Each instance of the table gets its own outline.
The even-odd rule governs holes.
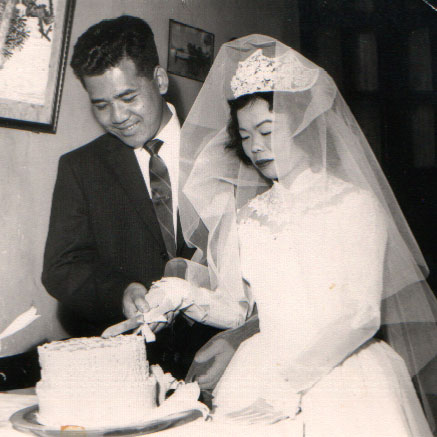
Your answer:
[[[6,393],[0,393],[0,436],[9,437],[22,437],[26,435],[14,430],[9,422],[9,418],[12,414],[21,409],[36,404],[38,400],[31,390],[16,390]]]

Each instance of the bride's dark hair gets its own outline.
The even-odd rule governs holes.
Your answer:
[[[240,135],[237,114],[237,112],[257,100],[265,100],[268,104],[269,110],[272,111],[273,107],[273,91],[269,91],[265,92],[258,92],[244,95],[232,100],[227,100],[230,108],[230,119],[227,126],[227,131],[229,136],[229,140],[225,147],[234,150],[241,161],[248,165],[252,165],[251,161],[244,151],[242,144],[242,140]]]

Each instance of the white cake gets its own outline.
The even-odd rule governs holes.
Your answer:
[[[64,341],[56,341],[38,347],[41,370],[41,378],[36,387],[39,405],[38,421],[42,424],[54,427],[78,426],[90,429],[111,428],[119,428],[139,425],[147,420],[147,415],[156,405],[156,380],[154,376],[150,376],[143,336],[133,335],[122,335],[104,340],[100,337],[84,338],[76,338]]]

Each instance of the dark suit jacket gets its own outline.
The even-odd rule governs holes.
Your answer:
[[[140,282],[148,288],[152,282],[161,278],[168,258],[158,221],[133,149],[127,146],[114,136],[106,134],[88,144],[64,155],[60,158],[57,178],[53,195],[50,223],[45,251],[42,281],[48,292],[61,302],[61,306],[78,325],[85,329],[79,335],[99,335],[104,328],[124,319],[122,312],[122,294],[130,282]],[[183,242],[182,232],[178,232],[178,255],[189,259],[193,253]]]

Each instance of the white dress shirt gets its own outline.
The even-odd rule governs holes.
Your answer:
[[[174,106],[167,102],[167,104],[172,114],[170,119],[156,137],[163,142],[158,154],[166,165],[168,170],[170,179],[172,194],[173,220],[175,239],[177,238],[177,221],[178,199],[179,156],[180,142],[180,124]],[[150,154],[143,147],[134,149],[140,168],[150,196],[151,198],[151,193],[149,169]]]

